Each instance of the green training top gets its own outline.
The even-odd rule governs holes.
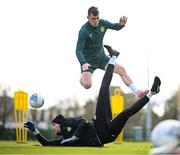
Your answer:
[[[123,28],[124,26],[119,25],[119,23],[110,23],[110,22],[106,20],[100,19],[99,23],[100,24],[96,27],[91,26],[89,22],[86,22],[81,28],[79,32],[79,34],[76,49],[76,55],[81,65],[85,64],[86,63],[96,63],[103,59],[105,56],[105,54],[103,46],[103,40],[105,33],[107,29],[119,30]]]

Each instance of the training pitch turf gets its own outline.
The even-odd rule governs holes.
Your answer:
[[[26,144],[18,144],[14,141],[0,141],[0,154],[45,154],[77,154],[75,155],[82,154],[90,155],[107,154],[148,154],[148,153],[150,150],[152,145],[148,142],[124,142],[121,144],[108,144],[103,147],[58,147],[45,147],[41,146],[38,142],[34,141],[30,141]]]

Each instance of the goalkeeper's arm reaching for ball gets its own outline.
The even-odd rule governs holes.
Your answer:
[[[47,140],[38,130],[35,126],[35,124],[29,121],[25,123],[24,126],[24,127],[28,128],[32,133],[33,131],[33,133],[38,141],[42,144],[40,145],[47,146],[61,146],[62,145],[61,142],[63,139],[61,136],[59,139],[55,140]]]

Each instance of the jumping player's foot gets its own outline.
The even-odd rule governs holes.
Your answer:
[[[107,50],[112,58],[112,56],[114,56],[118,57],[118,55],[121,54],[117,51],[113,49],[112,48],[112,47],[108,45],[104,45],[104,46]]]
[[[137,95],[138,98],[141,98],[148,94],[149,90],[138,90]]]
[[[156,76],[154,79],[154,82],[152,86],[151,91],[154,95],[155,94],[159,93],[160,89],[161,82],[160,78]]]

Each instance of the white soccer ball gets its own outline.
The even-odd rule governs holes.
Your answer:
[[[35,93],[31,95],[29,99],[29,103],[31,107],[35,108],[39,108],[43,106],[44,104],[44,99],[41,94]]]

